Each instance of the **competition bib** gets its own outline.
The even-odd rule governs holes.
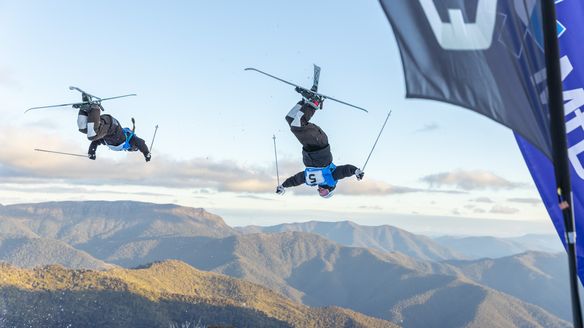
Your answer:
[[[307,168],[305,171],[305,176],[306,184],[310,186],[314,186],[325,183],[325,180],[322,169],[316,168]]]
[[[309,167],[305,168],[305,183],[310,186],[325,185],[331,186],[335,186],[336,182],[333,177],[332,173],[336,167],[332,162],[329,166],[323,168]]]

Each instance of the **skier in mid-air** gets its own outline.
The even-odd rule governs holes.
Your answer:
[[[99,145],[107,145],[111,150],[118,151],[140,151],[144,156],[146,162],[151,161],[151,154],[144,140],[134,134],[134,129],[123,128],[115,118],[107,114],[100,115],[103,109],[100,103],[88,103],[75,105],[73,106],[80,109],[78,115],[78,125],[79,131],[87,135],[87,138],[92,141],[89,147],[88,154],[89,159],[96,160],[96,150]],[[89,102],[89,98],[83,93],[83,102]]]
[[[321,128],[315,124],[310,122],[317,109],[322,109],[324,99],[315,94],[297,87],[296,91],[302,94],[303,99],[296,104],[290,111],[285,118],[290,127],[291,131],[302,145],[303,161],[306,169],[285,180],[276,190],[276,194],[283,194],[286,188],[298,186],[304,183],[310,186],[317,186],[319,195],[324,198],[328,198],[332,196],[337,184],[338,180],[355,175],[358,181],[364,177],[364,172],[358,168],[352,165],[347,165],[335,166],[333,163],[333,158],[327,136]],[[313,86],[312,91],[316,93],[316,86]]]

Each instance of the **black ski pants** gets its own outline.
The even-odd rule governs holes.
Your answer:
[[[315,113],[316,110],[314,106],[302,100],[295,105],[286,116],[285,118],[290,127],[291,131],[302,145],[304,151],[309,152],[317,151],[327,147],[329,144],[328,138],[325,132],[317,125],[309,121]]]

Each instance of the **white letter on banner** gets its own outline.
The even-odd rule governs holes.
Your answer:
[[[421,5],[434,33],[435,37],[442,48],[448,50],[483,50],[487,49],[491,46],[493,37],[497,14],[497,0],[478,0],[476,23],[465,23],[461,9],[449,9],[450,23],[444,23],[441,19],[435,6],[432,0],[418,0]]]
[[[580,109],[580,107],[584,105],[584,89],[576,89],[572,90],[564,91],[564,97],[567,102],[565,105],[565,114],[574,113],[574,117],[567,122],[566,123],[566,132],[569,133],[580,127],[584,129],[584,116]],[[584,180],[584,168],[581,161],[579,160],[578,155],[584,152],[584,139],[576,144],[569,148],[568,152],[570,161],[575,170],[580,178]]]
[[[584,89],[580,88],[581,89],[567,90],[563,91],[564,103],[564,110],[565,116],[567,116],[574,112],[574,117],[566,122],[566,133],[568,134],[580,127],[584,129],[584,115],[580,109],[584,104]],[[579,177],[584,180],[584,167],[579,159],[578,155],[584,152],[584,140],[582,140],[569,148],[568,151],[569,158],[572,165]],[[561,57],[561,64],[562,82],[570,75],[570,73],[574,70],[568,56]],[[547,96],[547,88],[545,93]]]
[[[580,178],[584,180],[584,168],[578,157],[578,155],[584,152],[584,140],[581,141],[575,145],[569,148],[568,153],[570,161],[575,170]]]
[[[584,104],[584,89],[580,88],[581,89],[569,90],[563,92],[564,98],[566,102],[564,106],[565,115],[567,116],[573,112],[575,115],[573,118],[566,122],[566,133],[570,133],[579,127],[584,127],[584,116],[580,109]]]

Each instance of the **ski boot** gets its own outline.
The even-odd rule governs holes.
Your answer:
[[[91,109],[91,103],[92,99],[91,98],[88,94],[84,93],[82,93],[82,103],[80,103],[72,105],[73,108],[79,109],[84,112],[89,113]]]
[[[312,105],[317,109],[323,109],[323,107],[324,97],[320,96],[321,95],[316,94],[317,87],[313,86],[310,91],[299,87],[295,87],[295,91],[301,94],[305,101],[306,102]]]

